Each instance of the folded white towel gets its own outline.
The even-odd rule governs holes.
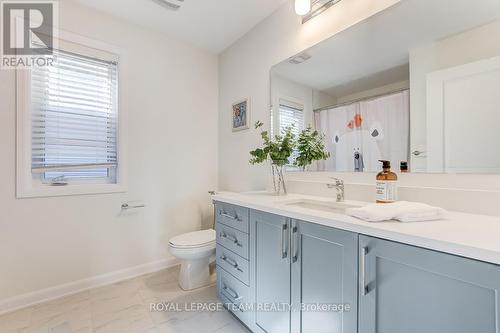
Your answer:
[[[392,220],[397,220],[403,222],[412,222],[438,220],[444,218],[446,211],[441,208],[431,206],[426,204],[413,202],[399,201],[399,202],[383,204],[373,204],[360,208],[351,208],[346,210],[346,214],[369,222],[376,222]]]

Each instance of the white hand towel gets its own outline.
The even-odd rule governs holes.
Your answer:
[[[346,210],[346,214],[369,222],[376,222],[392,220],[397,220],[403,222],[412,222],[438,220],[444,218],[445,214],[445,210],[441,208],[431,206],[426,204],[413,202],[400,201],[400,202],[384,204],[373,204],[360,208],[351,208]]]

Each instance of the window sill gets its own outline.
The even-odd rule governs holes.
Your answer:
[[[18,187],[16,196],[18,199],[29,198],[52,197],[68,196],[89,195],[101,194],[122,193],[126,192],[127,190],[126,186],[119,184],[75,184],[73,185],[57,186],[43,185],[31,186],[28,188],[20,188]]]

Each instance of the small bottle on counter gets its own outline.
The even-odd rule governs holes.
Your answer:
[[[405,161],[401,161],[400,166],[400,172],[403,173],[408,173],[409,171],[408,164],[409,163]]]
[[[376,203],[391,203],[397,201],[397,183],[398,179],[397,174],[391,171],[391,165],[390,161],[384,160],[380,160],[383,164],[383,171],[377,174],[376,179]]]

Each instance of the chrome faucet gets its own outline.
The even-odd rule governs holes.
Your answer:
[[[338,178],[332,177],[331,178],[336,182],[334,183],[328,183],[326,184],[329,189],[331,189],[335,188],[337,192],[337,202],[343,202],[345,199],[345,188],[344,181]]]

